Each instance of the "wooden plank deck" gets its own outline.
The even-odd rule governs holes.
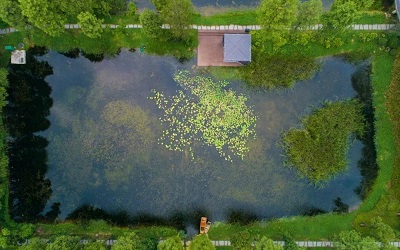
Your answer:
[[[197,54],[198,52],[197,62],[197,66],[243,66],[239,63],[223,62],[223,34],[229,33],[233,33],[237,34],[240,33],[244,33],[244,31],[238,30],[198,30],[198,47]]]

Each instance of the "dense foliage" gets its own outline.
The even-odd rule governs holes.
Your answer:
[[[46,0],[23,0],[19,1],[13,0],[6,0],[0,2],[0,17],[10,25],[22,29],[26,28],[28,24],[37,28],[52,36],[57,36],[64,32],[65,28],[64,27],[68,20],[78,18],[80,22],[84,24],[85,34],[93,34],[93,31],[89,33],[88,29],[92,30],[100,24],[103,21],[99,17],[111,14],[121,14],[127,11],[127,1],[123,0],[93,0],[89,1],[67,0],[54,1]]]
[[[388,225],[382,222],[382,220],[380,217],[376,217],[371,220],[370,224],[372,229],[371,233],[372,237],[363,237],[360,233],[353,230],[351,231],[344,231],[340,233],[335,238],[335,247],[342,250],[349,249],[357,249],[380,250],[394,250],[399,249],[388,242],[395,239],[395,233],[393,229]],[[375,242],[380,242],[381,244],[379,245]]]
[[[162,0],[152,0],[160,16],[163,23],[170,25],[171,36],[177,39],[186,40],[189,36],[188,28],[191,23],[192,17],[194,13],[194,8],[191,0],[170,0],[166,1]]]
[[[182,71],[175,75],[175,79],[183,89],[178,91],[178,95],[169,97],[165,97],[161,92],[153,91],[155,96],[150,98],[155,100],[158,107],[166,112],[161,119],[162,123],[167,125],[159,142],[165,145],[168,149],[178,151],[184,151],[188,150],[193,154],[193,146],[196,141],[201,141],[207,145],[215,147],[222,157],[227,160],[231,160],[231,156],[235,155],[243,158],[248,151],[247,142],[250,137],[255,135],[254,129],[256,118],[251,109],[246,106],[247,97],[237,94],[231,89],[223,89],[230,83],[226,82],[214,82],[209,78],[197,76],[192,78],[188,72]]]
[[[83,33],[89,37],[92,38],[96,38],[100,37],[103,30],[102,26],[103,20],[98,18],[89,12],[82,12],[77,16],[78,20],[78,24],[81,28]]]
[[[206,234],[202,234],[194,237],[194,238],[190,244],[189,246],[189,250],[214,250],[216,249]]]
[[[142,32],[148,36],[152,38],[157,38],[161,36],[162,31],[161,27],[163,23],[161,19],[157,14],[150,10],[146,9],[140,14],[140,17],[139,19],[142,26]]]
[[[347,150],[349,146],[349,137],[352,135],[361,136],[364,128],[364,121],[361,104],[355,100],[332,103],[325,103],[321,109],[315,111],[309,116],[303,119],[303,129],[293,128],[284,134],[283,142],[288,159],[288,165],[297,169],[300,175],[308,177],[312,182],[317,183],[321,181],[326,181],[334,175],[345,169],[347,165],[346,156]]]
[[[125,250],[129,249],[136,250],[141,250],[156,249],[158,241],[159,240],[155,239],[143,238],[139,236],[134,232],[124,236],[120,236],[117,241],[111,248],[111,250]]]
[[[234,250],[249,250],[253,249],[252,244],[254,237],[247,231],[241,231],[231,235],[231,238],[230,239],[231,245]]]
[[[283,246],[279,244],[275,244],[272,240],[264,236],[255,244],[256,250],[284,250],[284,248]]]
[[[183,250],[183,247],[181,238],[177,235],[178,236],[171,237],[162,242],[159,243],[157,247],[157,250]]]

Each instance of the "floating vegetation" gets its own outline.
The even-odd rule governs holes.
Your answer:
[[[152,90],[155,95],[149,98],[155,100],[158,107],[164,111],[164,116],[160,118],[162,123],[167,125],[159,141],[160,145],[164,145],[167,149],[175,151],[182,151],[189,150],[193,159],[193,144],[198,141],[214,147],[225,160],[232,161],[233,154],[243,159],[246,153],[249,149],[247,145],[248,140],[251,136],[255,137],[255,124],[257,117],[253,114],[253,110],[246,106],[247,97],[237,93],[230,89],[224,89],[229,83],[225,81],[214,82],[209,78],[199,76],[191,77],[189,71],[179,71],[174,78],[183,89],[178,91],[176,96],[165,97],[162,93]]]
[[[283,145],[288,158],[287,165],[290,167],[294,167],[298,170],[300,175],[305,176],[314,183],[321,184],[325,181],[327,181],[336,174],[346,169],[348,164],[346,158],[347,152],[350,144],[348,138],[361,137],[363,133],[365,125],[365,121],[362,112],[362,104],[356,99],[338,102],[328,102],[320,109],[314,111],[311,115],[304,118],[302,122],[305,129],[292,128],[284,134],[283,141]]]

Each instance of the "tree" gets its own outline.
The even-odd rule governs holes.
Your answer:
[[[356,4],[357,5],[359,10],[368,9],[374,2],[374,0],[353,0]]]
[[[110,0],[108,1],[110,8],[109,13],[112,15],[125,14],[127,10],[128,4],[127,0]]]
[[[371,229],[372,236],[376,238],[379,241],[386,245],[392,240],[396,239],[396,235],[393,229],[388,225],[384,223],[383,224],[382,218],[378,216],[378,217],[373,218],[371,221],[371,225],[372,231]]]
[[[0,18],[11,26],[17,28],[23,28],[27,25],[27,21],[25,17],[22,14],[22,12],[19,4],[17,0],[3,0],[1,1],[0,2]]]
[[[102,27],[103,20],[97,18],[92,14],[88,12],[83,12],[78,15],[78,23],[80,26],[84,34],[91,38],[96,38],[100,37],[103,30]]]
[[[321,15],[322,15],[323,9],[322,1],[320,0],[309,0],[300,4],[299,7],[298,15],[296,25],[297,28],[302,28],[304,29],[319,23]]]
[[[178,236],[171,237],[164,241],[159,243],[157,247],[157,250],[183,250],[183,247],[181,238],[177,235]]]
[[[284,234],[284,239],[283,239],[285,244],[284,245],[284,249],[287,250],[306,250],[306,248],[305,247],[301,247],[297,245],[294,239],[287,233]]]
[[[66,22],[66,16],[58,7],[53,1],[49,0],[19,0],[20,5],[23,15],[27,17],[29,22],[30,22],[36,27],[42,30],[46,33],[52,36],[56,36],[60,34],[64,31],[64,25]]]
[[[118,237],[117,242],[117,243],[112,246],[111,249],[114,250],[143,250],[152,249],[156,248],[156,244],[153,240],[140,238],[135,232],[131,232],[133,233],[127,234],[128,235]]]
[[[90,242],[83,245],[83,250],[105,250],[107,249],[104,241],[93,241],[95,242]]]
[[[299,0],[262,0],[257,12],[257,16],[258,22],[261,26],[260,39],[264,47],[266,46],[266,43],[271,43],[272,49],[275,50],[282,46],[286,44],[288,40],[288,35],[292,27],[295,23],[297,19],[298,8],[299,4]]]
[[[206,234],[200,234],[202,235],[198,235],[194,238],[189,246],[189,250],[214,250],[216,249]]]
[[[233,155],[243,158],[248,150],[247,142],[251,136],[255,136],[254,126],[257,119],[252,110],[246,106],[247,97],[235,93],[233,90],[224,88],[230,83],[224,81],[218,82],[214,82],[209,78],[197,76],[192,78],[189,72],[185,71],[181,71],[176,74],[174,78],[186,92],[178,91],[178,95],[166,98],[163,94],[153,90],[154,96],[149,98],[155,100],[157,105],[160,109],[164,110],[165,114],[161,119],[162,123],[167,125],[159,142],[171,150],[185,152],[189,152],[193,158],[193,146],[195,141],[201,141],[210,146],[214,147],[225,160],[231,161]]]
[[[194,13],[194,8],[191,0],[169,0],[160,13],[161,18],[165,23],[170,25],[170,31],[172,32],[172,36],[177,39],[186,40],[189,36],[188,32],[190,32],[188,28],[191,23],[191,20]]]
[[[310,115],[304,118],[302,122],[305,129],[292,128],[283,136],[283,146],[286,152],[288,158],[286,164],[297,169],[300,175],[307,177],[309,180],[317,184],[328,180],[334,175],[347,168],[347,152],[351,136],[362,136],[364,129],[364,118],[362,112],[362,105],[356,100],[345,101],[332,103],[325,103],[321,109],[316,110]]]
[[[20,250],[42,250],[46,249],[47,244],[46,240],[38,238],[32,238],[28,244],[22,245],[19,247],[17,248]]]
[[[151,3],[155,6],[156,10],[160,13],[164,10],[163,9],[167,4],[169,0],[150,0]]]
[[[83,246],[80,242],[80,238],[76,236],[60,236],[53,240],[55,241],[50,243],[46,246],[46,250],[80,250],[84,247]]]
[[[274,244],[274,242],[270,239],[264,236],[265,237],[262,237],[260,241],[256,242],[256,244],[255,245],[257,250],[284,250],[284,248],[283,246],[278,244]]]
[[[148,36],[152,38],[159,38],[162,31],[161,27],[162,25],[162,21],[159,15],[158,15],[152,11],[147,9],[145,9],[140,15],[139,19],[142,26],[142,31]]]
[[[128,11],[127,15],[133,17],[137,14],[137,7],[135,3],[136,2],[129,2],[128,7]]]
[[[378,250],[379,248],[374,239],[369,237],[367,237],[363,238],[359,233],[353,230],[351,231],[344,231],[339,233],[335,240],[335,245],[338,249],[347,250]]]
[[[231,241],[231,245],[234,250],[250,250],[252,249],[252,245],[253,239],[251,235],[248,231],[242,231],[232,235],[230,241]]]
[[[335,0],[330,10],[324,17],[322,20],[323,26],[323,31],[332,31],[338,34],[340,34],[347,30],[348,26],[352,24],[355,19],[359,14],[359,9],[357,5],[354,1],[350,0]]]

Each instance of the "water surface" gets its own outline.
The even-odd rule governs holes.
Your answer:
[[[349,169],[341,174],[321,188],[312,187],[306,179],[299,179],[295,170],[282,166],[284,152],[277,146],[282,131],[300,125],[300,117],[310,112],[312,106],[320,106],[321,101],[353,98],[356,94],[351,85],[351,77],[357,67],[338,58],[322,58],[322,69],[311,80],[297,83],[293,89],[267,92],[255,92],[245,87],[243,83],[233,83],[230,87],[238,92],[249,96],[248,105],[252,106],[258,118],[256,132],[258,138],[250,142],[250,152],[244,161],[234,158],[232,163],[225,161],[211,148],[201,145],[194,150],[198,157],[194,163],[187,154],[169,151],[157,143],[162,131],[158,118],[162,113],[149,98],[152,88],[167,95],[174,95],[179,88],[173,80],[174,73],[181,69],[187,69],[196,74],[195,59],[182,65],[173,58],[147,55],[123,50],[116,58],[93,63],[83,57],[72,59],[53,52],[42,58],[52,64],[54,74],[46,78],[52,88],[53,105],[50,118],[52,125],[44,134],[48,140],[49,167],[48,176],[52,183],[53,194],[48,203],[61,202],[62,217],[84,204],[90,204],[110,211],[125,210],[134,215],[144,213],[163,216],[179,211],[207,210],[212,220],[224,220],[229,211],[236,210],[248,211],[262,217],[293,215],[314,207],[326,210],[332,209],[334,199],[339,197],[351,207],[355,207],[361,202],[353,190],[359,185],[361,176],[356,164],[361,156],[362,143],[357,142],[352,145],[348,154]],[[131,124],[117,124],[117,119],[130,119]],[[121,107],[128,107],[129,112],[120,113]]]

